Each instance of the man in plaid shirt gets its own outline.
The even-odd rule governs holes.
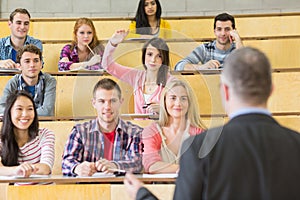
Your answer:
[[[112,172],[118,169],[129,171],[134,173],[138,173],[142,171],[142,153],[143,147],[141,139],[142,128],[129,122],[125,122],[119,118],[119,109],[123,101],[121,97],[121,90],[117,83],[110,79],[104,78],[95,85],[93,92],[93,98],[92,102],[93,106],[97,111],[97,118],[84,123],[75,125],[72,130],[64,150],[62,165],[62,171],[64,175],[73,176],[91,176],[97,172]]]

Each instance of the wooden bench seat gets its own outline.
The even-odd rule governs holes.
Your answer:
[[[70,76],[56,75],[55,77],[57,81],[55,112],[55,116],[59,117],[70,116],[93,116],[96,114],[91,102],[92,96],[92,91],[94,86],[99,79],[107,77],[117,81],[121,88],[124,99],[124,102],[121,108],[121,113],[134,113],[133,102],[133,90],[131,86],[109,75],[97,76],[86,75]],[[290,72],[273,72],[273,78],[274,90],[268,104],[269,108],[272,113],[295,113],[300,112],[300,104],[298,103],[300,98],[300,71],[292,71]],[[177,77],[186,80],[192,88],[197,98],[199,106],[199,113],[202,115],[225,115],[224,109],[223,109],[219,92],[219,74],[196,74],[192,75],[174,75]],[[6,83],[11,76],[0,76],[0,89],[1,94]]]
[[[295,68],[300,67],[300,38],[296,39],[280,39],[258,40],[250,40],[244,41],[244,46],[251,46],[259,49],[263,51],[269,58],[273,68],[275,69],[282,68]],[[143,44],[142,42],[130,43],[125,42],[120,44],[116,50],[114,57],[116,61],[123,65],[131,67],[141,67],[142,65],[141,51]],[[170,50],[170,64],[172,71],[178,61],[190,54],[195,48],[201,44],[201,43],[195,41],[193,42],[167,42]],[[48,72],[58,72],[58,63],[60,54],[62,47],[66,44],[56,43],[51,44],[43,44],[44,52],[43,56],[45,62],[43,71]]]
[[[56,116],[78,116],[87,115],[89,116],[94,114],[94,109],[89,104],[91,97],[92,89],[97,80],[103,77],[87,77],[83,76],[75,77],[69,76],[57,76],[58,84],[56,110]],[[268,103],[269,108],[272,113],[291,113],[300,112],[300,105],[298,101],[300,98],[300,72],[274,72],[273,75],[274,91]],[[219,74],[204,75],[200,74],[194,75],[176,75],[176,77],[186,80],[190,85],[195,93],[199,106],[199,113],[202,115],[221,115],[225,114],[221,101],[219,90]],[[122,88],[123,94],[125,100],[121,109],[121,113],[134,113],[133,104],[133,95],[131,86],[122,82],[118,82]],[[115,79],[116,81],[116,78],[110,76],[106,76]]]
[[[273,68],[292,68],[299,67],[300,61],[299,54],[300,56],[300,26],[298,25],[300,20],[300,13],[294,13],[278,14],[273,14],[235,15],[237,29],[246,46],[251,46],[259,48],[267,54],[271,61]],[[186,56],[196,47],[204,41],[214,39],[213,28],[213,20],[214,16],[205,16],[201,17],[172,17],[166,18],[172,26],[172,42],[168,41],[171,55],[171,67],[172,69],[179,60]],[[49,72],[54,72],[58,71],[58,64],[60,52],[63,46],[72,40],[72,33],[74,24],[77,18],[46,18],[44,19],[32,19],[29,35],[42,40],[43,41],[44,51],[43,55],[45,64],[44,71]],[[129,18],[91,18],[94,22],[100,40],[106,40],[111,37],[114,31],[121,28],[128,29],[131,19]],[[120,45],[116,52],[117,61],[126,66],[141,66],[141,42],[134,43],[124,43]],[[2,28],[0,31],[0,37],[5,37],[11,33],[7,25],[7,20],[3,19],[0,22]],[[268,26],[264,25],[268,21]],[[189,41],[183,41],[184,39]]]
[[[133,106],[133,100],[132,94],[133,96],[132,88],[127,84],[111,76],[57,76],[56,108],[55,106],[56,112],[56,116],[95,116],[96,113],[92,105],[92,95],[93,89],[96,83],[101,79],[106,77],[114,80],[118,83],[121,88],[122,92],[122,96],[124,97],[124,101],[121,107],[121,113],[134,113]]]
[[[272,14],[258,14],[236,15],[235,14],[236,26],[241,36],[245,38],[263,38],[289,36],[300,36],[300,29],[299,25],[300,17],[300,13],[274,13]],[[206,39],[214,37],[213,32],[213,24],[214,16],[193,16],[184,17],[168,17],[164,18],[170,23],[173,33],[173,35],[177,37],[198,38]],[[72,35],[73,27],[77,18],[47,18],[35,19],[31,19],[30,34],[31,35],[42,40],[72,40]],[[124,18],[91,18],[93,21],[98,33],[98,38],[102,40],[109,38],[116,29],[128,29],[132,18]],[[0,31],[0,38],[10,33],[6,18],[0,21],[2,29]],[[266,21],[269,25],[266,26]]]

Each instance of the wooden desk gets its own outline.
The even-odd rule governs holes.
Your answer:
[[[69,200],[93,199],[98,200],[102,199],[109,200],[118,200],[120,199],[125,200],[130,199],[125,190],[123,183],[123,177],[109,178],[85,177],[74,177],[54,176],[49,177],[35,178],[9,179],[0,179],[0,185],[1,199],[8,200],[22,199],[39,200],[41,199],[46,200],[58,200],[60,199]],[[175,178],[144,178],[140,175],[137,177],[142,181],[150,183],[157,182],[163,182],[169,184],[145,184],[145,186],[161,199],[165,200],[172,199],[175,187]],[[54,182],[54,185],[43,185],[21,186],[14,186],[8,184],[16,181],[21,182]],[[73,184],[75,183],[83,183],[81,184]]]
[[[110,176],[104,177],[73,177],[58,175],[54,175],[50,176],[46,176],[34,177],[22,178],[6,177],[0,176],[0,183],[5,183],[26,182],[32,182],[36,183],[43,182],[52,182],[56,184],[64,184],[69,183],[67,184],[74,183],[123,183],[124,176],[114,177],[108,177]],[[153,183],[157,182],[171,183],[175,183],[176,178],[164,177],[152,177],[154,178],[148,177],[143,177],[143,175],[136,175],[136,177],[140,180],[144,182],[149,182]]]

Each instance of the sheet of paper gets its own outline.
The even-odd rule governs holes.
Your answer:
[[[178,174],[176,173],[168,173],[166,174],[143,174],[142,177],[145,178],[177,178]]]
[[[28,178],[48,178],[51,176],[49,175],[41,175],[33,174]],[[13,178],[17,178],[20,179],[25,177],[23,176],[13,176]]]
[[[104,178],[116,177],[114,174],[110,173],[106,174],[108,173],[98,172],[94,174],[90,177]],[[79,177],[81,176],[76,176]]]
[[[25,178],[25,177],[20,175],[21,176],[0,176],[0,179],[4,180],[19,179]],[[51,176],[49,175],[39,175],[33,174],[35,175],[31,175],[29,178],[47,178]],[[27,178],[29,177],[26,177]]]
[[[14,68],[10,69],[6,68],[0,68],[0,72],[20,72],[20,69]]]

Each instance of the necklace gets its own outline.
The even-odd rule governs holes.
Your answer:
[[[156,82],[145,82],[145,93],[148,94],[153,92],[157,87],[157,86]]]

